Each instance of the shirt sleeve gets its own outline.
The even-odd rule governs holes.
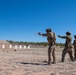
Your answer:
[[[66,36],[60,36],[60,38],[65,39],[68,37]]]
[[[48,34],[46,33],[44,34],[40,34],[43,36],[48,36]]]

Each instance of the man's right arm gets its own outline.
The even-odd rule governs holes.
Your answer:
[[[39,32],[38,34],[41,36],[48,36],[48,34],[42,34]]]
[[[62,36],[58,35],[59,38],[66,39],[68,37],[66,36]]]

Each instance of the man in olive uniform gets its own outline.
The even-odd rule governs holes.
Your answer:
[[[74,49],[74,58],[76,61],[76,35],[74,35],[74,43],[73,41]]]
[[[62,52],[62,58],[61,62],[64,62],[64,60],[66,53],[68,53],[70,57],[71,60],[74,61],[72,54],[72,43],[71,45],[72,40],[71,33],[70,32],[66,32],[66,36],[62,36],[58,35],[59,38],[66,39],[65,46],[65,47]]]
[[[51,61],[51,55],[52,53],[53,61],[52,63],[55,64],[56,61],[55,56],[55,45],[56,37],[54,32],[52,32],[52,31],[49,27],[47,30],[46,28],[46,33],[43,34],[39,33],[38,32],[39,35],[47,37],[48,42],[49,46],[48,51],[48,65],[50,65]]]

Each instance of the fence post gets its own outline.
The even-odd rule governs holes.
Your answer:
[[[12,45],[10,43],[9,48],[12,48]]]
[[[24,45],[24,49],[26,49],[26,45]]]
[[[28,45],[28,49],[30,49],[30,45]]]
[[[21,49],[22,47],[20,44],[19,48]]]
[[[2,45],[3,50],[5,47],[5,45]]]
[[[18,48],[16,44],[15,47],[16,50]]]

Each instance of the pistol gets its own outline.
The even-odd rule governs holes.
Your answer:
[[[58,35],[59,38],[62,36]]]
[[[39,35],[41,35],[41,32],[38,32]]]

